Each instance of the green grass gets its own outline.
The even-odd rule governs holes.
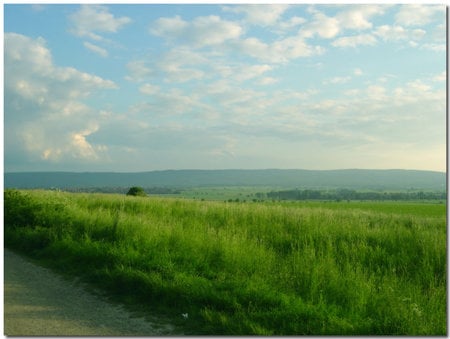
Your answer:
[[[234,203],[168,198],[144,198],[96,194],[77,194],[43,191],[5,191],[5,245],[28,254],[67,274],[77,275],[123,301],[167,313],[181,320],[182,312],[190,315],[183,325],[189,334],[328,335],[443,335],[447,334],[446,307],[446,206],[442,204],[388,203],[253,202]]]

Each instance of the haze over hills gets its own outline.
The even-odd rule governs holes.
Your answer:
[[[300,188],[323,189],[344,188],[362,190],[366,189],[379,190],[446,190],[446,173],[433,171],[409,170],[374,170],[360,169],[326,170],[274,169],[265,169],[261,170],[170,170],[130,173],[98,172],[13,172],[4,174],[4,188],[59,188],[122,187],[138,186],[147,187],[174,187],[178,188],[191,187],[220,186],[264,186],[286,188]]]

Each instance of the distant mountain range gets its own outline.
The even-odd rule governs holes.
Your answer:
[[[178,188],[214,186],[263,186],[270,187],[324,189],[343,188],[363,190],[406,190],[410,189],[429,190],[446,190],[446,174],[442,172],[411,170],[372,170],[360,169],[326,170],[274,169],[266,169],[262,170],[170,170],[132,173],[100,172],[14,172],[4,174],[4,188],[59,188],[122,187],[139,186],[144,187],[174,187]]]

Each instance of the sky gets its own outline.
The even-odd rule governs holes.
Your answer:
[[[334,169],[356,168],[375,169],[410,169],[446,171],[446,8],[442,5],[408,4],[399,5],[381,4],[322,5],[300,4],[231,4],[136,4],[132,5],[50,4],[4,4],[4,171],[105,171],[128,172],[174,169],[262,169],[267,168]]]

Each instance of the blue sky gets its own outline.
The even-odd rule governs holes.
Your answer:
[[[4,171],[62,170],[67,171],[140,171],[170,169],[279,168],[325,169],[356,168],[398,168],[446,171],[446,38],[445,6],[416,4],[394,5],[306,5],[177,4],[95,5],[91,4],[25,5],[5,4],[4,12]]]

